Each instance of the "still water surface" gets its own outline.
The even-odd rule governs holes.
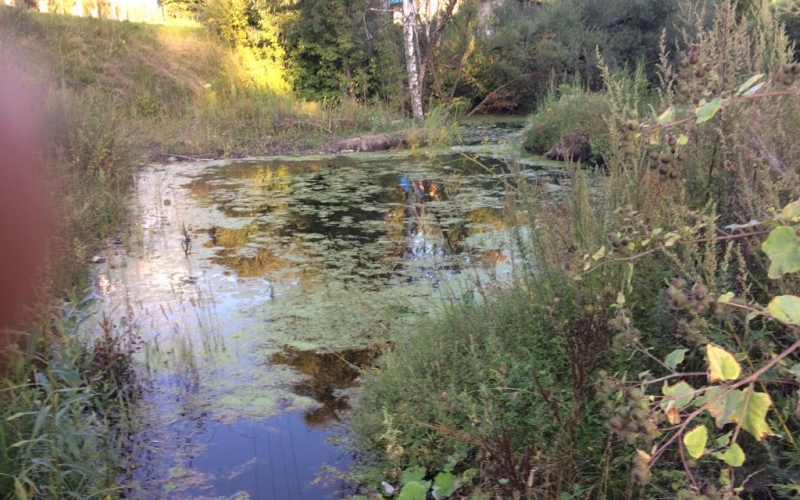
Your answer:
[[[330,469],[346,469],[351,457],[346,448],[333,443],[343,436],[342,421],[361,370],[368,370],[392,332],[408,331],[435,312],[445,297],[468,293],[478,280],[492,279],[510,272],[510,254],[504,217],[504,163],[496,158],[452,153],[435,157],[388,154],[153,165],[140,173],[135,194],[136,222],[125,245],[109,251],[108,262],[95,265],[92,272],[100,311],[113,319],[120,331],[144,340],[141,357],[147,369],[145,397],[141,410],[141,445],[136,447],[135,498],[235,498],[320,500],[347,497],[347,487]],[[532,176],[543,170],[529,167]]]

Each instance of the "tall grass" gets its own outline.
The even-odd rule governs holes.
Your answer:
[[[0,385],[0,498],[7,499],[52,498],[118,498],[127,487],[121,480],[125,475],[135,430],[132,414],[138,391],[131,358],[136,345],[105,321],[102,336],[88,346],[74,341],[77,328],[85,315],[77,304],[54,311],[29,328],[29,334],[48,346],[39,354],[30,350],[5,358],[13,361],[4,370]]]

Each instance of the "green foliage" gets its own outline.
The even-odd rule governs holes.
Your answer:
[[[131,436],[135,429],[131,413],[138,388],[134,379],[117,380],[115,374],[122,373],[114,367],[123,362],[130,363],[132,351],[121,344],[117,332],[109,330],[105,334],[114,343],[88,348],[76,341],[75,334],[82,315],[78,307],[70,307],[32,327],[31,336],[47,344],[43,350],[46,354],[26,358],[22,353],[6,353],[7,366],[0,380],[0,499],[118,497],[124,489],[126,457],[130,452]],[[57,331],[62,337],[55,342],[43,332]],[[91,359],[97,364],[91,370],[86,362]],[[114,358],[115,364],[101,364]],[[101,349],[105,356],[98,356]]]
[[[783,274],[796,272],[800,270],[800,238],[792,228],[784,226],[772,231],[769,236],[762,244],[762,248],[766,255],[770,258],[771,264],[768,272],[768,276],[773,279],[781,277]]]
[[[611,2],[592,0],[557,0],[543,3],[507,1],[494,9],[487,28],[477,30],[475,47],[467,66],[467,73],[473,77],[459,92],[479,102],[485,99],[484,109],[501,111],[512,110],[530,111],[547,93],[553,74],[557,83],[574,84],[576,79],[589,89],[596,90],[602,86],[601,76],[597,68],[597,48],[614,71],[630,69],[645,61],[648,75],[652,77],[656,71],[652,64],[657,58],[658,42],[663,30],[667,30],[667,40],[674,41],[674,29],[679,1],[626,0]]]
[[[290,67],[295,89],[301,97],[309,99],[332,98],[340,99],[344,97],[364,99],[372,96],[374,91],[372,80],[374,60],[386,57],[382,52],[382,38],[391,34],[382,26],[386,20],[382,5],[372,0],[337,0],[333,1],[313,1],[296,3],[288,22],[282,26],[285,36],[286,50],[290,57]]]
[[[577,136],[583,141],[593,141],[595,150],[604,140],[606,125],[603,117],[608,113],[608,106],[603,94],[589,91],[571,86],[561,85],[557,87],[551,86],[546,98],[537,107],[537,112],[530,116],[524,140],[524,147],[536,153],[543,154],[559,143],[562,138],[570,136]]]

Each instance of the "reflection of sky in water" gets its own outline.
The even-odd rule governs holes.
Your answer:
[[[502,181],[490,171],[455,156],[432,166],[426,162],[330,159],[303,162],[175,164],[142,172],[136,193],[137,223],[131,234],[126,268],[97,265],[93,274],[100,308],[149,342],[141,357],[151,369],[152,384],[146,398],[151,417],[143,436],[153,444],[147,464],[136,478],[152,485],[147,497],[192,498],[248,492],[255,498],[323,498],[325,486],[306,489],[322,462],[343,463],[342,452],[324,442],[347,407],[347,391],[356,385],[357,372],[349,365],[364,366],[376,356],[372,348],[385,340],[386,325],[418,321],[434,307],[434,286],[446,278],[451,282],[470,263],[480,262],[485,268],[506,267],[502,237]],[[192,236],[191,254],[186,257],[180,245],[184,226]]]

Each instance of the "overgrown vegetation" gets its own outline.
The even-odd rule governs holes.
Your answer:
[[[360,449],[374,461],[363,477],[379,491],[400,488],[407,499],[449,495],[456,491],[478,498],[753,498],[789,496],[798,491],[798,384],[797,253],[798,147],[793,133],[800,123],[796,92],[799,67],[791,63],[788,39],[766,2],[696,2],[559,0],[545,3],[508,1],[487,19],[478,15],[478,2],[468,2],[444,24],[435,17],[426,26],[441,36],[425,60],[427,101],[434,117],[408,140],[413,145],[454,136],[447,117],[464,113],[529,110],[539,103],[527,145],[540,152],[573,135],[604,158],[603,174],[572,167],[570,196],[566,203],[519,179],[509,210],[517,217],[516,274],[510,288],[479,290],[480,300],[454,304],[442,321],[397,342],[367,384],[356,418]],[[215,0],[183,6],[211,29],[151,26],[40,15],[19,9],[0,8],[0,57],[15,54],[50,120],[44,152],[60,207],[41,290],[43,306],[5,353],[0,402],[0,492],[7,498],[113,497],[124,488],[137,387],[132,361],[136,341],[106,322],[99,339],[81,344],[72,335],[82,317],[74,289],[82,289],[86,258],[110,238],[125,239],[126,198],[142,155],[230,155],[301,150],[328,136],[403,127],[393,114],[406,109],[399,31],[371,0],[286,3]],[[778,12],[796,33],[794,7],[779,1]],[[623,76],[639,62],[642,72]]]
[[[537,186],[519,182],[510,211],[517,217],[515,278],[508,288],[482,295],[483,300],[452,304],[446,317],[396,344],[384,357],[377,373],[369,376],[355,416],[356,444],[373,462],[364,474],[369,499],[394,488],[402,498],[423,498],[429,489],[438,499],[457,494],[474,498],[790,498],[800,491],[798,390],[800,308],[797,224],[800,193],[795,142],[787,132],[798,127],[797,69],[784,31],[765,1],[739,5],[726,1],[701,6],[684,3],[678,53],[672,54],[662,44],[656,102],[629,78],[615,77],[601,61],[605,104],[605,172],[571,169],[572,190],[567,202],[551,198]]]
[[[76,337],[79,325],[85,318],[84,303],[76,301],[66,307],[53,309],[33,323],[28,323],[26,337],[18,343],[24,350],[16,351],[12,345],[4,346],[4,364],[0,387],[0,495],[3,499],[119,497],[128,488],[134,465],[131,461],[136,447],[134,414],[140,390],[133,364],[133,356],[138,347],[136,340],[107,321],[102,323],[102,336],[86,344]]]

